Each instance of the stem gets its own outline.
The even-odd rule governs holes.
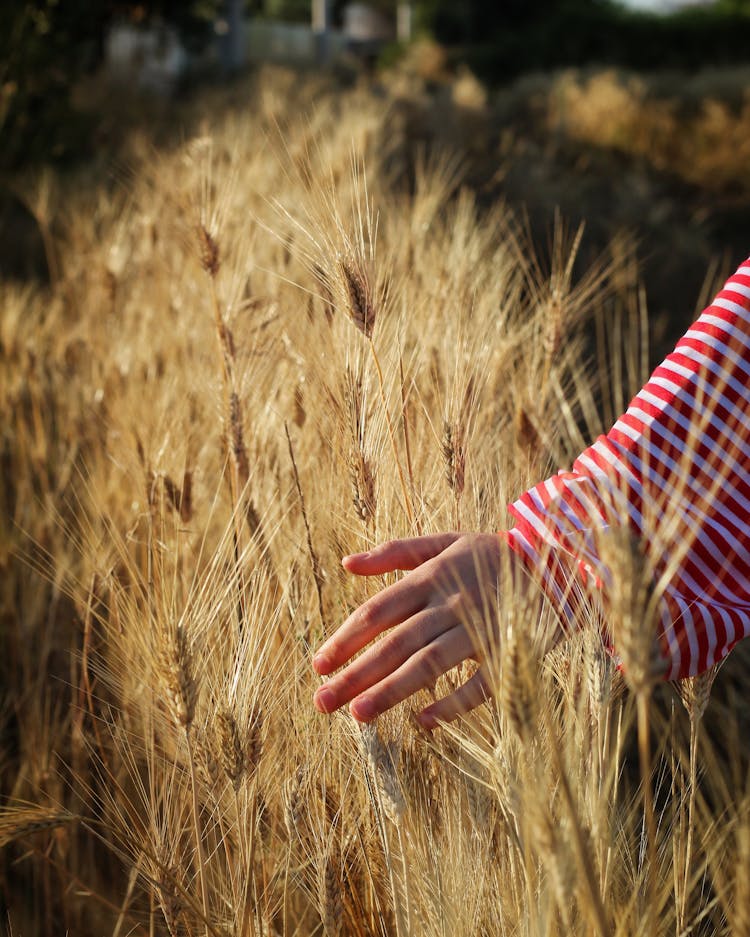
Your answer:
[[[672,818],[672,858],[675,913],[675,933],[682,935],[685,929],[684,923],[686,902],[683,883],[687,881],[687,874],[685,870],[683,847],[685,843],[685,820],[684,797],[685,789],[681,761],[677,754],[674,725],[674,706],[670,714],[670,763]]]
[[[233,348],[227,336],[227,328],[222,314],[215,277],[209,274],[212,306],[219,347],[223,394],[224,398],[224,420],[225,440],[230,466],[230,485],[233,520],[233,541],[234,557],[237,580],[237,604],[238,630],[242,631],[245,619],[244,592],[241,562],[242,524],[240,509],[240,498],[247,480],[240,477],[240,470],[231,448],[229,419],[231,392],[234,385]]]
[[[288,838],[284,871],[284,878],[282,904],[282,933],[283,937],[287,937],[289,926],[289,899],[288,895],[289,887],[289,878],[292,854],[292,847],[291,838]]]
[[[690,778],[689,783],[687,843],[685,848],[683,891],[681,898],[681,916],[684,924],[686,907],[694,838],[694,811],[696,795],[697,777],[697,750],[699,719],[695,714],[690,712],[690,763],[689,768]]]
[[[114,929],[112,933],[112,937],[119,937],[131,900],[134,889],[137,881],[144,855],[140,853],[130,872],[127,887]]]
[[[387,828],[384,818],[384,812],[378,787],[375,777],[371,781],[369,769],[364,767],[364,776],[370,800],[372,804],[384,851],[384,857],[388,873],[393,902],[396,931],[395,937],[405,937],[409,932],[403,930],[401,904],[396,882]]]
[[[406,920],[405,923],[406,934],[411,934],[411,911],[407,864],[401,827],[400,823],[397,828],[399,847],[399,851],[401,855],[402,869],[404,888],[404,899]]]
[[[305,503],[288,425],[285,420],[284,425],[296,488],[300,502],[302,516],[306,534],[306,539],[317,597],[321,628],[325,631],[325,619],[322,592],[322,577],[320,573],[320,566],[313,545],[311,530],[309,525]],[[305,636],[305,644],[309,646],[309,627]]]
[[[257,776],[252,779],[249,795],[250,799],[250,821],[247,825],[250,831],[250,849],[248,855],[247,846],[244,840],[244,829],[239,832],[242,844],[243,862],[243,871],[246,883],[243,888],[243,916],[241,933],[246,934],[248,926],[252,937],[258,932],[258,925],[260,918],[260,903],[258,899],[254,873],[256,842],[257,808]],[[262,924],[259,931],[262,935]],[[239,810],[238,812],[238,827],[239,825]]]
[[[235,911],[240,908],[240,901],[238,885],[238,878],[230,844],[228,829],[225,829],[221,811],[218,811],[217,818],[221,841],[223,845],[226,862],[227,872],[231,887],[233,904]],[[244,937],[244,933],[240,932],[241,937]]]
[[[549,714],[544,713],[550,740],[550,748],[556,771],[560,781],[560,786],[570,817],[578,859],[583,872],[584,883],[589,895],[596,932],[602,937],[608,937],[611,932],[607,921],[607,917],[588,849],[582,830],[566,770],[563,763],[557,736],[549,720]]]
[[[415,488],[411,455],[409,428],[403,366],[403,360],[401,350],[399,347],[399,364],[402,422],[406,462],[412,501],[413,502],[415,495]],[[422,526],[419,518],[415,516],[415,521],[417,533],[421,535],[422,531]]]
[[[370,338],[369,343],[378,376],[381,401],[383,405],[390,439],[404,500],[404,506],[410,525],[414,525],[414,517],[411,505],[411,500],[408,494],[405,480],[399,456],[393,427],[385,395],[384,379],[382,371],[372,338]]]
[[[203,840],[200,832],[199,811],[195,766],[189,725],[185,730],[190,768],[194,830],[196,841],[198,864],[206,937],[209,935],[209,902],[205,868],[205,860]]]
[[[646,889],[648,915],[647,924],[647,933],[655,935],[656,885],[655,875],[657,854],[656,847],[656,828],[652,784],[649,727],[649,694],[647,690],[641,690],[637,696],[637,726],[639,755],[643,793],[644,816],[647,840],[647,871]]]
[[[622,705],[618,705],[617,712],[616,729],[614,741],[614,758],[609,757],[610,749],[609,737],[611,733],[610,728],[610,722],[609,717],[606,725],[605,740],[605,752],[607,755],[606,761],[614,760],[613,775],[615,787],[620,776],[620,768],[622,752],[622,742],[623,738],[622,727],[623,710]],[[613,852],[613,846],[611,840],[607,847],[602,890],[602,895],[606,895],[609,882],[609,873],[611,868]]]
[[[240,933],[243,937],[248,931],[254,937],[255,933],[255,921],[253,915],[249,913],[248,892],[247,882],[252,878],[251,870],[248,865],[245,832],[238,788],[233,786],[236,825],[240,859],[240,882],[239,891],[241,895],[242,909],[242,915]],[[235,899],[239,904],[239,899]]]
[[[393,855],[390,844],[385,823],[383,823],[383,828],[384,844],[386,855],[386,861],[393,900],[396,929],[396,937],[404,937],[409,933],[408,928],[405,929],[403,923],[403,912],[393,864]],[[378,802],[380,811],[382,817],[382,806],[380,806],[380,799],[378,794]]]

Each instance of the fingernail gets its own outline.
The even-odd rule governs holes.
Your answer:
[[[355,558],[360,560],[369,558],[371,552],[363,552],[365,553],[350,554],[342,557],[342,563],[345,563]]]
[[[332,691],[324,687],[315,692],[314,699],[314,703],[317,709],[326,714],[332,712],[336,707],[335,697]]]
[[[437,722],[435,718],[429,714],[421,713],[416,717],[420,725],[426,730],[431,731],[436,728]]]
[[[326,653],[322,652],[318,652],[313,656],[312,665],[315,670],[320,674],[325,675],[330,668],[330,662]]]
[[[372,720],[377,714],[377,709],[374,702],[368,698],[357,698],[350,706],[350,711],[357,720],[365,722]]]

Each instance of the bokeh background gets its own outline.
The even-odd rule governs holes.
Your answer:
[[[635,237],[659,354],[685,326],[708,289],[746,254],[750,196],[750,4],[745,0],[694,3],[642,0],[619,3],[606,0],[505,0],[343,3],[338,0],[160,0],[138,3],[10,0],[0,10],[0,173],[0,274],[11,277],[48,279],[50,259],[25,196],[29,178],[51,165],[64,174],[86,174],[94,185],[115,178],[125,185],[130,164],[126,144],[137,126],[156,146],[189,138],[209,112],[257,108],[252,75],[269,64],[293,69],[303,88],[312,69],[326,78],[326,96],[365,82],[388,101],[400,145],[392,155],[395,185],[408,180],[417,151],[456,153],[466,183],[489,205],[503,198],[526,215],[533,240],[545,246],[556,209],[571,226],[585,220],[587,229],[580,261],[585,265],[620,230]]]

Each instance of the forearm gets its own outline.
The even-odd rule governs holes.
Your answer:
[[[750,631],[750,549],[747,518],[750,514],[750,458],[748,388],[750,384],[750,260],[743,265],[660,366],[607,435],[601,437],[576,460],[571,471],[558,473],[524,493],[510,508],[518,524],[505,536],[512,547],[534,568],[568,628],[579,619],[580,595],[592,587],[602,589],[605,608],[608,588],[613,574],[600,549],[601,533],[609,527],[627,527],[642,544],[660,599],[656,624],[669,663],[665,675],[671,678],[698,673],[724,657],[736,641]]]

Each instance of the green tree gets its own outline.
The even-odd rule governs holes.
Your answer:
[[[737,15],[750,16],[750,0],[718,0],[714,5],[717,10]]]

